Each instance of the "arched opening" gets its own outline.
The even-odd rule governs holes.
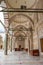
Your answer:
[[[0,12],[0,49],[4,49],[4,43],[5,33],[4,22],[4,17],[3,12]],[[2,10],[2,7],[0,7],[0,10]]]
[[[16,37],[15,38],[15,50],[17,51],[23,51],[25,47],[24,48],[25,44],[25,37],[21,34],[20,34]],[[16,47],[16,45],[17,45],[17,46]],[[18,50],[16,50],[16,49],[17,49]]]
[[[14,43],[15,47],[14,45],[16,51],[21,51],[25,50],[25,45],[26,33],[22,31],[19,31],[21,29],[17,30],[17,32],[14,33],[15,41],[15,45]]]
[[[26,13],[22,14],[18,13],[20,14],[14,14],[9,20],[11,24],[13,20],[15,23],[25,23],[31,21],[29,22],[33,25],[32,26],[34,25],[34,21],[32,20],[30,16],[29,16],[25,14]]]

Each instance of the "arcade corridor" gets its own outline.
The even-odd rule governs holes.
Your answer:
[[[0,65],[43,65],[43,0],[0,0]]]

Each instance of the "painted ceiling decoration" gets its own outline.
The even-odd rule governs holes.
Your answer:
[[[28,35],[26,33],[22,31],[23,32],[19,31],[15,31],[17,32],[14,32],[14,36],[16,37],[20,35],[23,35],[21,36],[25,37]]]
[[[21,31],[26,31],[28,29],[26,27],[22,25],[19,25],[15,27],[14,30]]]
[[[9,7],[14,8],[20,8],[21,5],[26,5],[28,7],[26,8],[30,8],[34,7],[35,3],[36,5],[37,0],[12,0],[14,1],[10,0],[5,0],[5,1],[8,5]],[[30,5],[30,3],[31,3],[31,4]]]
[[[32,20],[30,16],[23,14],[16,14],[9,19],[10,23],[13,21],[16,23],[23,23],[27,22],[25,23],[29,22],[29,19],[32,24],[33,25],[34,25],[34,21]]]
[[[13,16],[10,20],[12,19],[14,22],[19,23],[23,23],[28,21],[28,17],[27,19],[25,16],[17,14],[18,15],[14,15],[14,19]]]
[[[27,6],[27,8],[34,8],[35,5],[35,8],[43,8],[43,0],[4,0],[0,0],[0,3],[3,1],[5,2],[8,8],[20,8],[21,5]],[[30,5],[30,3],[31,3],[31,4]]]

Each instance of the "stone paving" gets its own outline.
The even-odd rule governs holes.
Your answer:
[[[24,51],[20,51],[19,53],[19,51],[15,52],[16,51],[10,52],[9,51],[8,55],[4,55],[4,52],[2,51],[0,51],[0,65],[43,65],[43,56],[38,57],[34,57],[29,55]]]

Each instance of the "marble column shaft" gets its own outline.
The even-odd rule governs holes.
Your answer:
[[[31,30],[31,41],[30,46],[30,50],[33,50],[33,32]]]
[[[7,55],[8,45],[8,34],[6,34],[5,39],[4,51],[5,55]]]
[[[10,38],[10,50],[12,53],[12,35]]]

